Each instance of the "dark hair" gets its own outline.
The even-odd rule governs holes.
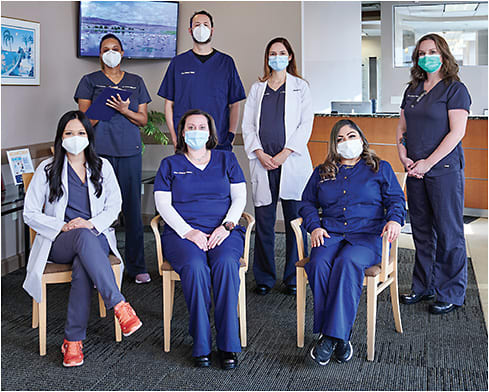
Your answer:
[[[288,73],[294,76],[301,78],[297,70],[295,55],[293,50],[290,44],[286,38],[278,37],[271,40],[267,45],[265,50],[264,59],[264,73],[263,77],[259,78],[261,82],[263,82],[269,79],[271,75],[272,71],[271,67],[268,65],[270,48],[275,43],[282,43],[291,57],[291,59],[286,69]]]
[[[411,74],[411,80],[409,83],[410,87],[415,88],[422,82],[427,79],[427,73],[418,65],[419,55],[419,49],[420,45],[423,41],[430,40],[434,41],[437,49],[441,55],[442,65],[440,69],[440,73],[442,78],[447,85],[454,81],[461,81],[458,75],[459,67],[454,57],[451,53],[449,46],[444,38],[437,34],[432,33],[424,36],[418,40],[412,55],[412,59],[413,65],[410,72]]]
[[[217,133],[215,123],[211,115],[204,111],[197,109],[193,109],[186,112],[181,118],[178,124],[177,132],[178,136],[177,140],[176,153],[181,154],[188,152],[188,148],[184,138],[183,131],[187,118],[192,115],[202,115],[206,117],[208,123],[209,133],[209,139],[206,144],[206,149],[210,150],[216,147],[218,143]]]
[[[123,47],[121,40],[115,35],[111,33],[104,35],[101,39],[99,45],[99,53],[100,53],[102,46],[103,41],[107,40],[108,39],[115,39],[119,44],[122,52],[124,50]]]
[[[325,161],[319,167],[319,173],[322,180],[327,179],[335,179],[338,171],[338,168],[341,163],[341,157],[337,151],[337,137],[339,132],[342,127],[347,126],[357,131],[359,134],[363,144],[363,150],[360,157],[365,160],[366,164],[376,173],[379,169],[380,158],[375,153],[375,152],[369,149],[369,144],[362,130],[358,126],[358,125],[351,120],[347,119],[337,121],[333,127],[330,136],[329,147],[329,151]]]
[[[49,185],[50,190],[49,197],[49,202],[53,202],[59,200],[63,194],[61,183],[63,169],[66,152],[62,145],[62,136],[68,122],[76,118],[81,122],[87,133],[89,144],[84,151],[86,162],[91,173],[90,179],[95,188],[95,196],[100,197],[102,190],[102,182],[103,180],[101,175],[102,161],[96,153],[94,149],[94,132],[90,122],[83,112],[78,111],[69,111],[62,116],[58,123],[54,146],[54,156],[53,161],[46,166],[45,170]]]
[[[211,14],[204,10],[202,10],[200,11],[194,12],[194,13],[190,19],[190,29],[192,26],[193,18],[198,15],[204,15],[210,18],[211,27],[214,27],[213,18]]]

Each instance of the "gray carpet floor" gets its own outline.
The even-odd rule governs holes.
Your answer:
[[[312,296],[309,288],[307,298],[305,348],[296,348],[296,327],[295,298],[282,294],[279,282],[269,295],[262,297],[253,294],[253,276],[251,268],[247,276],[247,319],[248,345],[239,356],[240,368],[230,371],[221,371],[216,360],[209,369],[194,369],[190,360],[192,340],[188,334],[188,316],[180,285],[176,285],[175,302],[170,353],[163,353],[161,311],[162,297],[161,280],[157,274],[154,245],[151,233],[145,232],[145,258],[154,281],[149,284],[140,286],[125,280],[122,291],[138,313],[144,324],[140,331],[119,343],[115,343],[112,311],[105,320],[98,317],[97,296],[93,296],[92,314],[84,344],[85,364],[80,368],[63,369],[60,348],[62,341],[69,285],[48,285],[48,316],[47,355],[40,358],[38,350],[38,330],[31,328],[31,300],[21,287],[26,270],[16,271],[2,278],[1,390],[487,390],[487,333],[472,267],[469,261],[469,278],[465,306],[447,315],[435,316],[428,312],[426,303],[401,307],[404,334],[395,332],[388,290],[379,297],[377,321],[376,356],[373,362],[366,362],[366,294],[364,289],[352,336],[354,358],[347,364],[331,363],[324,367],[318,366],[308,358],[308,352],[317,337],[312,332]],[[400,291],[409,291],[414,256],[413,251],[400,249]],[[283,270],[284,235],[277,235],[277,262],[280,277]]]

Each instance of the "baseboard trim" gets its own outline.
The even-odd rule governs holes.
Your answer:
[[[2,277],[6,275],[11,272],[16,271],[16,270],[25,266],[25,262],[24,253],[20,253],[20,254],[15,255],[1,260],[1,275]]]

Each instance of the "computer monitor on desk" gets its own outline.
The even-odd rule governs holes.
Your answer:
[[[372,101],[331,101],[331,109],[332,113],[336,112],[337,113],[350,114],[354,113],[365,114],[372,114]]]

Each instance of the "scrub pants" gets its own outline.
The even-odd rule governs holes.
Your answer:
[[[467,281],[467,261],[463,222],[464,190],[464,176],[463,169],[443,175],[418,179],[409,176],[407,180],[408,202],[409,212],[416,251],[412,285],[413,292],[420,294],[429,294],[436,293],[437,301],[451,303],[459,306],[463,305]]]
[[[189,240],[180,238],[173,230],[165,230],[162,235],[163,253],[173,268],[180,276],[183,292],[189,313],[189,332],[193,339],[193,357],[211,354],[212,343],[210,323],[211,289],[212,284],[215,309],[214,314],[217,346],[221,351],[240,352],[239,327],[237,310],[240,281],[239,273],[240,261],[244,247],[244,229],[238,225],[223,242],[220,246],[205,252]]]
[[[91,296],[94,285],[100,293],[107,309],[111,309],[120,302],[125,300],[118,288],[108,257],[110,250],[108,242],[105,235],[101,234],[97,236],[88,229],[75,229],[60,233],[52,244],[48,260],[61,264],[73,263],[71,288],[68,302],[67,317],[65,327],[65,338],[69,341],[79,341],[85,339],[90,309]]]
[[[253,271],[257,285],[264,285],[271,288],[275,285],[276,277],[274,245],[275,241],[275,230],[276,214],[280,184],[281,168],[268,171],[269,184],[272,197],[272,204],[265,206],[255,207],[255,217],[256,221],[255,232],[255,242]],[[281,199],[282,208],[284,217],[286,234],[286,261],[283,278],[283,282],[287,285],[296,285],[296,272],[295,263],[298,259],[297,243],[290,222],[298,217],[298,201]],[[307,232],[302,228],[305,256],[307,256]]]
[[[122,210],[124,218],[125,238],[125,268],[129,276],[133,278],[138,274],[147,272],[145,264],[144,253],[144,233],[141,212],[141,181],[142,159],[141,154],[127,157],[102,156],[109,160],[115,172],[122,194]]]
[[[367,247],[351,244],[345,240],[329,245],[312,248],[310,260],[305,266],[306,273],[313,293],[314,303],[314,333],[321,333],[327,336],[345,341],[350,339],[351,331],[356,315],[358,306],[362,291],[365,270],[379,262],[379,256],[373,251]]]

